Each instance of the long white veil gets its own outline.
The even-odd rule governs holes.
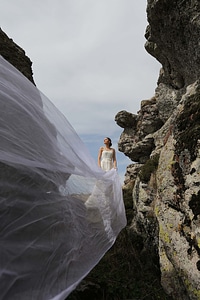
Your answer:
[[[66,119],[48,99],[27,79],[17,70],[0,56],[0,300],[7,300],[64,300],[69,294],[99,261],[105,253],[113,244],[119,232],[126,224],[126,220],[120,181],[116,171],[103,172],[92,158],[84,144]]]

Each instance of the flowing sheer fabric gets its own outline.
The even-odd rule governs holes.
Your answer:
[[[126,224],[125,214],[120,181],[116,171],[103,172],[97,165],[79,137],[63,115],[56,108],[34,85],[0,56],[0,300],[7,300],[64,300],[77,285],[99,261],[105,253],[113,244],[118,234]]]

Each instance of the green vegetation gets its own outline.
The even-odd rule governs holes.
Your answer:
[[[141,248],[142,244],[141,238],[133,237],[131,238],[127,229],[124,229],[121,233],[114,246],[106,254],[100,262],[81,283],[79,287],[66,299],[71,300],[126,300],[153,300],[158,299],[165,300],[169,299],[164,292],[160,284],[159,272],[155,267],[152,262],[144,263],[140,260],[140,254],[137,248]],[[151,260],[147,253],[146,257]]]

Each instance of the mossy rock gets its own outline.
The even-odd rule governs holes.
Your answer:
[[[179,156],[181,154],[180,153],[186,149],[190,152],[191,160],[195,160],[197,154],[195,150],[196,150],[196,147],[198,139],[200,139],[200,94],[196,94],[190,96],[187,102],[184,106],[184,110],[183,111],[177,118],[175,122],[176,124],[175,135],[176,141],[177,139],[176,148],[176,152]]]
[[[140,180],[144,183],[148,183],[150,179],[152,173],[154,173],[157,169],[159,160],[159,156],[158,154],[156,155],[152,158],[151,158],[148,160],[146,162],[141,168],[139,173],[138,174],[140,178]]]

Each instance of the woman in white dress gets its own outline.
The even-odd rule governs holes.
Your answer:
[[[105,146],[100,147],[98,155],[98,166],[104,170],[104,171],[108,171],[113,168],[116,169],[117,169],[117,165],[115,149],[110,147],[112,146],[112,143],[111,138],[107,137],[104,140],[104,144]]]

